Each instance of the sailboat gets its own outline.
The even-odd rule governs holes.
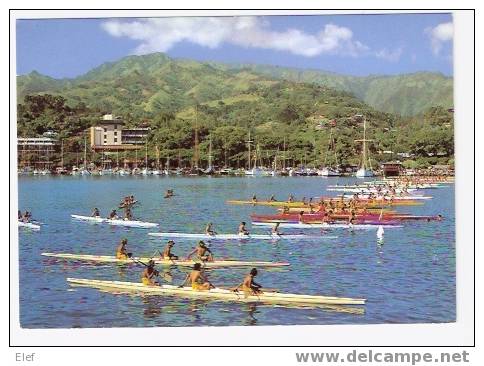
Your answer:
[[[160,175],[163,173],[160,170],[160,153],[158,145],[155,146],[156,156],[156,169],[152,171],[152,174],[155,175]]]
[[[192,176],[196,176],[202,174],[203,170],[199,168],[200,152],[199,147],[198,114],[198,106],[196,106],[195,109],[195,121],[194,148],[192,162],[192,166],[188,174],[188,175]]]
[[[254,165],[251,169],[251,143],[253,142],[251,139],[250,130],[249,132],[249,136],[248,141],[246,141],[248,145],[248,165],[249,165],[247,170],[245,170],[245,175],[248,176],[261,176],[263,175],[263,171],[257,167],[257,150],[254,159]]]
[[[212,165],[212,139],[210,134],[209,139],[209,148],[208,163],[208,167],[203,172],[204,174],[211,175],[215,174],[215,171]]]
[[[144,168],[141,172],[141,174],[145,176],[151,174],[151,172],[148,168],[148,156],[147,147],[147,143],[145,143],[145,166]]]
[[[319,171],[319,175],[326,177],[336,176],[340,176],[340,172],[335,168],[329,167],[326,164],[329,152],[332,148],[334,155],[335,162],[337,165],[337,156],[334,142],[333,133],[333,128],[331,128],[330,131],[330,135],[328,145],[328,149],[325,155],[324,165],[322,169]]]
[[[64,148],[63,139],[61,142],[61,163],[60,161],[61,166],[56,169],[56,173],[62,175],[63,175],[67,174],[67,170],[64,167]]]
[[[82,169],[80,172],[81,175],[89,175],[90,173],[87,169],[87,140],[85,135],[84,140],[84,160]]]
[[[356,173],[356,177],[361,178],[369,177],[373,177],[374,175],[373,170],[372,172],[371,162],[367,155],[367,145],[366,143],[371,141],[373,140],[367,139],[366,138],[366,120],[367,119],[363,118],[363,129],[364,127],[363,139],[359,140],[355,140],[355,142],[361,142],[363,143],[362,150],[362,159],[360,167]]]
[[[168,155],[165,168],[166,169],[162,172],[166,175],[170,175],[170,158]]]

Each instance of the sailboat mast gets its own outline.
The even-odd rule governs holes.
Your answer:
[[[285,171],[286,167],[286,139],[284,135],[283,144],[283,168]]]
[[[362,166],[365,170],[366,168],[366,133],[366,117],[363,122],[364,131],[363,142],[363,161]]]
[[[160,170],[160,154],[158,145],[156,145],[156,150],[157,166],[157,170]]]
[[[148,160],[147,147],[147,143],[145,143],[145,167],[147,170],[148,166]]]
[[[61,167],[63,171],[64,168],[64,159],[63,154],[64,156],[63,139],[61,142]]]
[[[208,168],[211,169],[212,167],[212,138],[210,133],[209,140],[209,155],[208,157],[209,161]]]
[[[247,142],[248,144],[248,170],[251,170],[251,134],[249,129],[249,138]]]
[[[197,170],[198,169],[199,159],[199,145],[198,126],[198,106],[196,106],[195,123],[195,137],[194,146],[194,166]]]
[[[84,138],[84,169],[87,169],[87,144],[86,135]]]

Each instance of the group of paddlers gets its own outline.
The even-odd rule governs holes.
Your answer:
[[[209,290],[216,287],[208,280],[206,275],[203,271],[203,263],[214,261],[213,253],[203,241],[199,241],[197,245],[187,256],[185,260],[192,260],[195,262],[190,273],[185,278],[183,282],[179,287],[183,287],[188,284],[194,290]],[[155,269],[156,260],[150,259],[147,264],[140,262],[146,266],[142,274],[141,281],[143,284],[153,286],[159,285],[156,278],[160,276],[160,272]],[[240,289],[254,293],[259,292],[262,287],[253,280],[257,275],[257,269],[253,268],[250,272],[244,279],[243,282],[232,290],[237,291]],[[160,260],[179,260],[178,256],[172,253],[172,249],[175,244],[174,240],[169,240],[162,252],[158,252]],[[116,258],[124,260],[134,257],[129,253],[127,249],[128,240],[124,237],[119,244],[116,250]]]
[[[18,220],[25,223],[29,223],[31,221],[32,217],[32,213],[28,211],[25,211],[25,213],[22,213],[19,209],[18,211]]]
[[[127,196],[123,198],[123,199],[119,204],[119,209],[123,209],[124,213],[122,219],[127,220],[133,220],[132,207],[138,202],[132,194],[131,196]],[[107,218],[113,220],[121,219],[118,214],[116,209],[112,209]],[[100,210],[95,206],[91,215],[93,217],[101,217]]]

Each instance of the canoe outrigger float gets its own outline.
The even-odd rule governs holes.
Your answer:
[[[148,235],[157,237],[166,238],[185,238],[200,239],[208,241],[213,240],[248,240],[252,239],[265,240],[289,240],[308,240],[331,239],[336,239],[337,236],[318,235],[292,234],[252,234],[248,235],[238,234],[218,234],[212,235],[202,234],[180,233],[158,232],[160,233],[149,233]]]
[[[67,278],[67,282],[73,286],[96,288],[100,290],[107,290],[121,292],[135,292],[153,295],[167,295],[178,296],[186,298],[193,298],[250,303],[262,303],[286,305],[286,304],[301,305],[365,305],[366,299],[334,297],[271,292],[263,292],[256,294],[251,294],[240,291],[235,291],[228,289],[216,288],[208,290],[194,290],[190,287],[181,287],[170,285],[163,285],[159,286],[145,285],[141,283],[114,281],[97,280],[73,278]]]
[[[147,264],[152,259],[157,265],[170,266],[175,266],[192,267],[196,262],[192,260],[171,260],[158,258],[138,257],[134,257],[126,259],[119,259],[114,256],[91,255],[81,254],[57,253],[42,253],[41,255],[43,256],[76,261],[86,261],[100,263],[132,264],[139,262]],[[207,268],[224,267],[283,267],[291,265],[285,262],[246,261],[228,260],[216,260],[212,261],[202,262],[203,266]]]
[[[107,223],[112,225],[121,226],[131,227],[148,228],[152,228],[160,225],[157,223],[152,223],[133,220],[114,219],[110,219],[99,217],[76,215],[72,214],[71,217],[77,220],[96,223]]]

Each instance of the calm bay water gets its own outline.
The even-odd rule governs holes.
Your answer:
[[[93,207],[98,207],[104,216],[119,203],[123,196],[134,194],[141,203],[134,211],[135,216],[144,221],[160,223],[159,231],[202,232],[206,223],[211,220],[219,233],[235,232],[240,221],[250,222],[249,213],[270,213],[275,211],[269,207],[232,206],[224,204],[227,199],[246,199],[256,193],[260,200],[273,194],[282,201],[292,193],[298,198],[324,195],[328,184],[349,184],[357,180],[352,178],[295,177],[289,178],[105,177],[19,177],[19,208],[33,212],[35,218],[45,224],[39,233],[21,229],[19,234],[20,280],[20,319],[22,328],[193,326],[341,324],[450,322],[455,320],[455,231],[453,186],[425,191],[434,198],[422,206],[400,207],[398,211],[419,214],[444,214],[443,222],[404,222],[404,228],[385,230],[384,245],[377,245],[376,230],[333,230],[328,235],[338,235],[337,240],[287,241],[214,242],[211,246],[217,256],[245,260],[286,261],[291,263],[290,269],[260,269],[258,281],[266,287],[278,288],[281,292],[367,298],[363,314],[348,313],[344,308],[293,308],[184,299],[159,296],[145,296],[105,293],[91,288],[71,288],[66,281],[67,277],[129,281],[139,282],[143,267],[66,262],[42,257],[41,252],[59,252],[113,255],[120,238],[128,237],[130,251],[136,254],[150,256],[166,242],[146,235],[153,229],[126,228],[72,221],[69,214],[89,215]],[[226,286],[238,284],[249,269],[219,269],[208,272],[211,282]],[[175,254],[187,255],[197,240],[178,239],[174,249]],[[176,284],[182,281],[186,272],[178,267],[170,270]],[[164,191],[174,189],[176,196],[168,200],[163,198]],[[268,229],[254,228],[252,232],[265,233]]]

